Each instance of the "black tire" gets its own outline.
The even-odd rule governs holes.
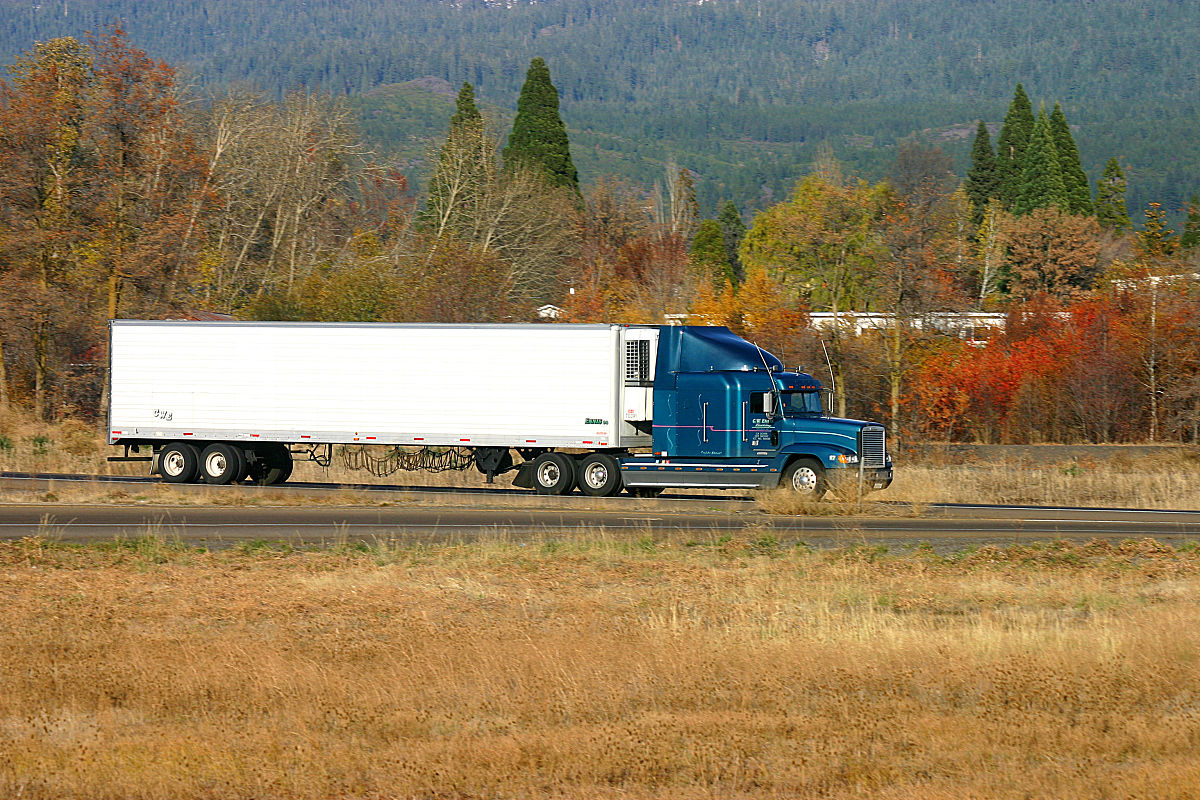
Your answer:
[[[594,453],[586,456],[580,461],[577,468],[576,481],[581,492],[587,496],[604,497],[616,495],[621,491],[622,485],[619,463],[614,456],[602,453]]]
[[[200,457],[200,473],[208,485],[226,485],[239,482],[247,475],[247,461],[241,448],[227,443],[212,443],[205,448]]]
[[[575,468],[573,459],[561,453],[550,452],[537,457],[533,463],[533,483],[536,493],[546,495],[564,495],[569,493],[575,488]]]
[[[190,443],[184,442],[171,442],[162,448],[159,455],[158,472],[165,481],[171,483],[188,483],[197,480],[200,461],[200,454],[198,449]]]
[[[626,491],[632,496],[640,498],[653,498],[662,494],[664,487],[650,486],[636,486],[634,487],[626,487]]]
[[[785,469],[780,482],[780,488],[789,488],[799,495],[816,500],[822,498],[827,490],[827,482],[824,468],[817,460],[809,458],[801,458],[790,463]]]

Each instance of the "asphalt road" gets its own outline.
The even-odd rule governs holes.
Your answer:
[[[546,538],[573,532],[663,535],[676,532],[703,542],[711,537],[772,534],[782,541],[803,541],[817,548],[862,543],[903,547],[929,541],[938,550],[1062,539],[1084,541],[1096,538],[1114,540],[1149,537],[1176,544],[1189,539],[1200,539],[1200,512],[1180,512],[949,506],[934,509],[935,516],[919,518],[896,517],[769,516],[747,510],[741,503],[727,511],[660,510],[467,507],[212,507],[29,504],[0,506],[0,540],[40,535],[64,541],[82,542],[159,533],[193,545],[220,549],[248,541],[287,542],[295,545],[378,539],[433,543],[466,541],[499,533],[519,540]]]

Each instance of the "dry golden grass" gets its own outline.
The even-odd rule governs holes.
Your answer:
[[[1200,458],[1184,450],[1163,458],[1130,458],[1124,457],[1043,464],[1005,462],[958,465],[909,463],[897,464],[894,483],[885,491],[872,494],[871,499],[896,501],[922,505],[935,502],[1034,505],[1085,506],[1170,509],[1200,509]]]
[[[886,798],[1195,797],[1200,781],[1200,553],[1147,542],[987,549],[946,560],[924,550],[901,558],[862,548],[823,553],[779,546],[771,537],[698,543],[615,539],[599,533],[592,538],[405,548],[386,542],[314,552],[276,552],[252,545],[222,554],[186,550],[157,535],[82,550],[35,539],[0,546],[0,798],[747,798],[872,796]]]

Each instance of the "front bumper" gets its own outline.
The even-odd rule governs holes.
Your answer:
[[[881,468],[864,469],[862,473],[864,490],[882,490],[889,487],[893,479],[893,468],[890,464]],[[830,470],[827,474],[828,479],[833,486],[855,487],[859,478],[859,470],[851,466],[843,470]]]

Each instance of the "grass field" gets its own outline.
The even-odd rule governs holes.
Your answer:
[[[188,550],[157,534],[79,549],[37,538],[0,545],[0,797],[11,798],[1007,798],[1050,797],[1194,798],[1200,776],[1200,551],[1145,542],[986,549],[945,558],[923,549],[903,556],[861,547],[820,553],[779,545],[765,530],[761,537],[696,542],[595,536],[519,544],[501,539],[460,546],[401,548],[387,542],[298,553],[253,545],[221,553]]]

